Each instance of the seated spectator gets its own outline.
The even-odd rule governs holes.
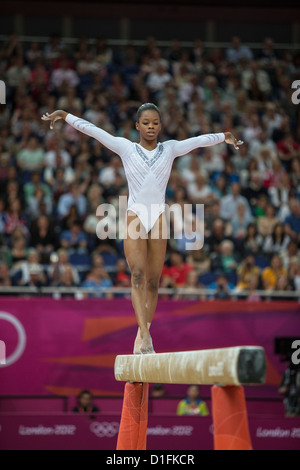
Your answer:
[[[241,246],[240,244],[241,249],[244,254],[251,254],[255,256],[261,253],[264,240],[264,239],[261,234],[258,233],[256,224],[252,222],[248,224],[247,231],[246,235],[242,241]]]
[[[300,203],[296,198],[295,200],[294,198],[290,200],[289,206],[290,214],[285,218],[284,223],[285,232],[290,238],[298,243],[300,242]]]
[[[31,199],[30,198],[34,196],[37,189],[42,189],[45,195],[51,198],[51,191],[50,187],[46,184],[42,182],[41,175],[40,171],[35,171],[31,173],[31,177],[29,182],[24,185],[24,192],[25,202],[29,203],[27,202]]]
[[[300,262],[299,257],[295,257],[290,260],[290,261],[288,269],[289,281],[293,289],[294,290],[298,292],[300,291]]]
[[[241,195],[241,188],[240,183],[234,181],[231,185],[231,194],[221,197],[221,204],[220,215],[227,220],[232,220],[237,213],[237,208],[239,204],[243,204],[245,207],[245,213],[247,216],[251,216],[251,209],[249,204],[246,198]]]
[[[116,267],[116,271],[114,275],[114,286],[119,287],[131,287],[131,278],[126,261],[124,258],[120,258],[117,262]]]
[[[28,222],[23,210],[22,204],[20,199],[16,198],[16,199],[9,201],[3,216],[4,233],[7,237],[8,241],[9,240],[16,228],[19,226],[22,228],[22,234],[28,234],[27,224]]]
[[[300,261],[300,251],[296,242],[292,240],[291,239],[286,248],[286,250],[282,251],[279,253],[281,257],[283,264],[285,268],[289,269],[290,263],[296,259]]]
[[[257,171],[252,171],[250,174],[250,180],[247,185],[247,187],[242,190],[241,194],[248,200],[251,210],[252,214],[255,215],[255,210],[257,206],[258,200],[263,194],[268,201],[268,190],[264,186],[261,172]]]
[[[255,266],[255,259],[253,255],[248,255],[247,257],[243,259],[240,265],[237,270],[238,279],[236,289],[239,290],[249,290],[251,287],[251,282],[254,276],[255,277],[259,279],[260,275],[260,268],[257,266]]]
[[[82,224],[80,220],[74,220],[69,230],[64,230],[60,236],[60,246],[68,251],[73,249],[78,250],[86,250],[88,241],[85,233],[82,229]]]
[[[287,272],[287,274],[283,274],[279,275],[276,281],[275,285],[274,292],[279,291],[279,292],[283,291],[288,292],[292,292],[293,290],[293,285],[290,281],[290,279]],[[286,297],[293,300],[293,297],[285,296],[283,293],[282,298],[285,299]]]
[[[262,248],[263,252],[270,256],[276,253],[282,252],[286,250],[290,242],[290,236],[285,233],[283,224],[279,222],[274,226],[272,234],[265,237],[264,243]]]
[[[57,216],[61,219],[66,216],[69,212],[71,206],[75,205],[78,211],[79,218],[85,216],[86,212],[86,196],[81,193],[79,188],[76,183],[72,183],[69,188],[69,191],[66,193],[61,195],[58,201],[57,210]]]
[[[185,292],[184,294],[175,294],[173,297],[174,300],[182,299],[191,300],[196,300],[205,299],[205,294],[199,295],[199,292],[198,294],[199,289],[204,289],[204,287],[199,281],[199,276],[197,272],[193,269],[194,270],[189,271],[187,275],[186,282],[184,286]]]
[[[227,274],[235,272],[238,266],[238,255],[235,251],[235,247],[233,242],[229,240],[223,240],[220,245],[220,252],[215,257],[211,257],[211,267],[213,271],[221,271]]]
[[[12,281],[10,273],[9,265],[6,262],[0,261],[0,288],[3,287],[8,287],[12,286]]]
[[[49,257],[52,252],[56,250],[58,246],[58,242],[56,234],[47,216],[41,215],[33,222],[31,229],[31,238],[30,245],[36,249],[39,253],[41,257],[41,262],[47,264],[49,261]]]
[[[228,61],[233,63],[235,64],[242,60],[243,59],[249,60],[249,61],[253,59],[253,54],[249,47],[242,44],[241,40],[238,36],[234,36],[233,38],[232,36],[231,46],[227,48],[226,53],[226,57]]]
[[[188,192],[189,198],[192,203],[199,204],[210,204],[215,198],[215,196],[211,189],[209,183],[208,185],[206,176],[202,173],[198,173],[196,176],[195,181],[188,184]]]
[[[47,285],[47,279],[45,274],[40,264],[32,263],[30,263],[28,267],[29,271],[29,277],[28,281],[22,284],[21,285],[29,287],[42,287],[46,285]]]
[[[170,265],[168,266],[165,264],[162,271],[161,281],[164,287],[168,286],[173,287],[182,287],[186,284],[187,276],[188,272],[192,270],[193,268],[184,262],[184,255],[177,251],[173,251],[170,255]]]
[[[72,266],[69,261],[69,255],[67,250],[62,248],[50,255],[50,264],[48,267],[47,274],[49,279],[49,283],[51,286],[55,286],[59,285],[61,277],[61,273],[70,267],[71,267],[73,273],[74,283],[75,286],[80,284],[80,279],[78,271],[75,266]]]
[[[9,260],[9,264],[14,268],[19,265],[22,261],[26,260],[28,255],[27,238],[21,226],[17,226],[13,232],[10,241]]]
[[[17,154],[17,162],[18,166],[22,172],[42,171],[44,165],[45,151],[40,145],[38,140],[36,136],[31,136],[28,141],[24,148],[20,150]]]
[[[84,288],[88,288],[87,296],[96,297],[102,297],[111,298],[113,294],[109,293],[104,293],[103,289],[112,287],[113,284],[109,276],[103,267],[99,266],[94,266],[91,270],[87,275],[85,280],[82,282],[81,287]]]
[[[76,276],[73,269],[71,265],[67,265],[59,274],[58,281],[56,287],[62,287],[71,288],[75,286],[76,286]]]
[[[165,396],[166,394],[166,392],[163,384],[159,383],[155,384],[154,384],[151,389],[151,398],[160,398]]]
[[[264,237],[268,237],[267,236],[272,234],[275,226],[279,221],[279,220],[276,216],[276,210],[273,204],[269,203],[267,203],[265,211],[265,215],[259,217],[257,221],[257,227],[258,233]]]
[[[205,243],[204,247],[210,254],[214,253],[216,254],[220,252],[220,244],[225,240],[232,240],[231,236],[228,233],[228,228],[222,219],[218,217],[213,221],[212,225],[211,234],[205,239]],[[230,225],[230,231],[231,229],[231,223]]]
[[[249,278],[248,287],[247,291],[248,289],[247,301],[252,302],[256,302],[261,301],[261,299],[260,295],[257,294],[256,291],[259,290],[260,282],[260,276],[259,276],[254,275]]]
[[[91,392],[88,390],[82,390],[78,396],[77,399],[77,404],[73,409],[72,411],[78,413],[92,413],[99,412],[99,408],[93,404],[92,399],[93,401],[93,396]]]
[[[39,217],[42,213],[42,207],[44,208],[47,215],[51,217],[53,210],[53,203],[51,194],[47,195],[43,187],[39,187],[35,189],[34,194],[28,198],[27,203],[27,212],[31,219],[35,219]]]
[[[263,288],[267,291],[271,291],[275,289],[276,283],[278,279],[281,275],[287,276],[289,274],[288,273],[287,269],[283,267],[282,262],[282,261],[279,255],[275,254],[271,259],[270,266],[266,267],[263,271],[262,274],[262,278]]]
[[[232,218],[231,222],[232,232],[232,237],[236,240],[240,240],[244,239],[247,233],[247,228],[249,224],[253,221],[253,217],[246,213],[245,205],[240,203],[237,207],[237,212],[236,216]]]
[[[177,407],[177,415],[180,416],[186,415],[193,416],[208,416],[209,412],[208,408],[206,404],[200,397],[200,390],[198,385],[190,385],[187,390],[187,394],[186,398],[180,401]]]
[[[76,88],[79,83],[79,79],[76,71],[71,68],[67,58],[62,58],[60,61],[59,67],[53,70],[50,78],[53,89],[63,95],[67,91],[67,87],[74,87]]]
[[[228,282],[228,280],[225,274],[221,273],[219,273],[216,278],[216,281],[209,284],[208,289],[213,292],[208,294],[208,298],[221,299],[219,300],[229,299],[231,298],[235,287],[232,283]]]
[[[277,148],[278,156],[285,170],[289,173],[291,166],[291,162],[293,158],[300,158],[300,145],[294,138],[292,132],[286,132],[282,140],[277,141]]]

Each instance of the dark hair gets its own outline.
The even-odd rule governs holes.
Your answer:
[[[161,120],[161,116],[159,108],[154,104],[152,103],[144,103],[138,108],[136,116],[136,121],[138,122],[143,112],[149,110],[153,110],[157,112]]]

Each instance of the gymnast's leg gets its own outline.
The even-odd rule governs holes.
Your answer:
[[[131,272],[131,295],[133,307],[135,312],[139,328],[139,337],[138,344],[135,343],[134,353],[154,353],[151,337],[149,331],[149,326],[147,320],[147,314],[146,305],[147,301],[146,296],[146,284],[147,262],[147,241],[146,234],[136,215],[130,211],[127,212],[127,229],[124,241],[124,250],[128,265]],[[137,230],[136,228],[135,235],[138,231],[141,235],[139,238],[132,237],[132,233],[129,228],[131,223],[136,224]]]
[[[162,214],[156,222],[149,234],[147,242],[147,252],[146,275],[146,310],[147,326],[149,330],[157,306],[159,283],[163,266],[165,260],[165,256],[167,243],[167,228],[165,214]],[[135,342],[134,349],[134,353],[139,353],[142,343],[141,333],[139,328]]]

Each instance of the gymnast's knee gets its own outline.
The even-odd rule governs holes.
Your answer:
[[[143,269],[142,269],[136,268],[138,269],[133,269],[131,275],[131,283],[133,288],[141,288],[145,286],[145,273]]]
[[[157,293],[159,286],[159,282],[160,278],[158,277],[149,277],[151,278],[147,279],[147,290],[152,293]]]

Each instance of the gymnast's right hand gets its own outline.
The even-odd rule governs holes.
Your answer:
[[[65,119],[68,113],[62,110],[57,110],[50,114],[48,113],[46,113],[40,118],[45,121],[48,120],[50,120],[50,129],[53,129],[54,124],[57,120],[61,119]]]

